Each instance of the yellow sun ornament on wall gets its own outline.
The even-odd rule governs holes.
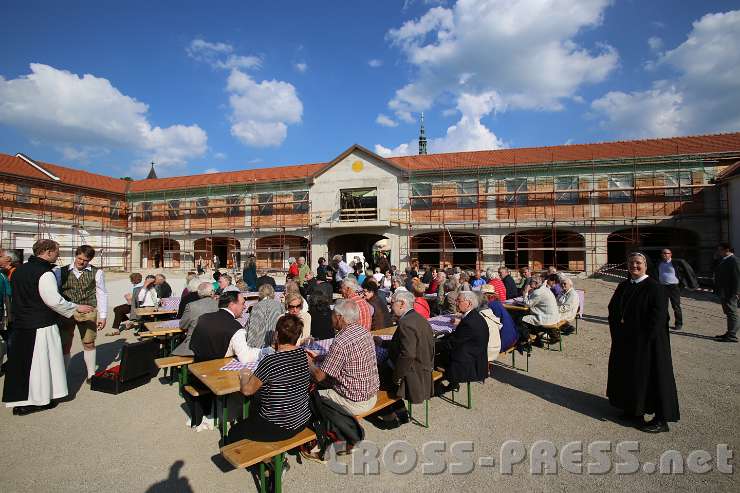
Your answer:
[[[363,170],[364,166],[363,162],[361,160],[357,160],[353,162],[351,167],[354,172],[360,172]]]

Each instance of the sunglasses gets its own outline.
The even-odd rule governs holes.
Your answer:
[[[295,304],[291,304],[287,306],[290,310],[291,308],[295,308],[299,309],[302,308],[302,304],[294,305]]]

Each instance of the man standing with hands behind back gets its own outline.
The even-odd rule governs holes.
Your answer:
[[[76,313],[60,322],[60,328],[65,366],[68,367],[75,328],[78,329],[83,346],[83,352],[87,373],[86,384],[96,372],[96,350],[95,346],[96,332],[101,330],[106,326],[107,306],[107,293],[105,287],[103,270],[89,264],[95,256],[95,251],[90,245],[82,245],[76,249],[73,263],[54,270],[60,289],[61,294],[65,299],[74,303],[89,305],[97,308],[97,314],[93,311],[84,314]]]
[[[697,278],[692,268],[685,260],[672,257],[672,253],[670,249],[666,248],[661,251],[662,260],[658,266],[658,279],[660,283],[664,287],[667,296],[673,308],[675,321],[674,328],[677,331],[682,329],[683,323],[681,305],[681,288],[697,289],[699,287]]]
[[[735,256],[731,247],[728,243],[721,243],[718,248],[720,259],[719,263],[715,269],[715,294],[719,296],[723,311],[727,318],[727,329],[725,333],[721,335],[715,336],[716,340],[721,342],[738,343],[737,332],[740,325],[738,318],[738,308],[740,304],[740,260]]]
[[[55,276],[52,271],[59,254],[59,244],[52,240],[44,239],[36,242],[33,246],[34,255],[15,272],[12,281],[13,294],[12,309],[14,319],[13,347],[8,362],[2,400],[13,409],[13,415],[23,415],[53,407],[56,403],[51,400],[67,396],[68,391],[59,330],[56,324],[58,316],[69,317],[76,313],[93,313],[94,307],[87,305],[79,305],[65,300],[59,293]]]

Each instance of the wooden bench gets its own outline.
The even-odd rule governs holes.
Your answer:
[[[245,439],[225,446],[220,450],[223,456],[234,468],[246,468],[259,463],[260,492],[265,492],[267,488],[265,473],[265,460],[272,459],[274,466],[274,491],[278,493],[282,492],[282,475],[284,456],[286,452],[316,439],[315,433],[310,428],[306,428],[291,439],[275,442],[258,442]]]
[[[172,377],[174,369],[179,369],[178,381],[181,388],[188,383],[188,365],[194,362],[194,357],[174,356],[164,357],[155,359],[155,363],[158,369],[164,369],[166,374],[168,367],[170,370],[170,384],[173,380]]]
[[[244,468],[259,464],[260,491],[266,491],[265,460],[272,459],[274,465],[275,483],[275,492],[281,492],[282,486],[282,472],[285,453],[312,441],[317,438],[314,432],[307,427],[295,436],[286,440],[275,442],[258,442],[246,439],[221,447],[221,453],[228,462],[237,469]],[[376,403],[368,412],[356,415],[356,418],[363,418],[378,412],[399,400],[390,396],[387,391],[379,391]],[[431,375],[434,382],[442,378],[443,372],[434,370]],[[426,427],[428,427],[428,399],[425,403],[426,409]],[[408,406],[409,413],[411,416],[411,405],[409,401]],[[186,391],[190,392],[187,385]]]
[[[561,320],[554,324],[544,325],[539,326],[540,328],[548,330],[553,333],[557,334],[559,342],[559,351],[561,352],[563,351],[562,346],[562,336],[560,333],[560,329],[564,326],[568,324],[568,322],[564,320]],[[550,350],[551,343],[547,342],[547,349]]]

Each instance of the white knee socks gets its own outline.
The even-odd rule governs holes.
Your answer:
[[[83,350],[84,359],[87,368],[87,372],[88,378],[94,375],[96,370],[96,348],[91,350]]]

